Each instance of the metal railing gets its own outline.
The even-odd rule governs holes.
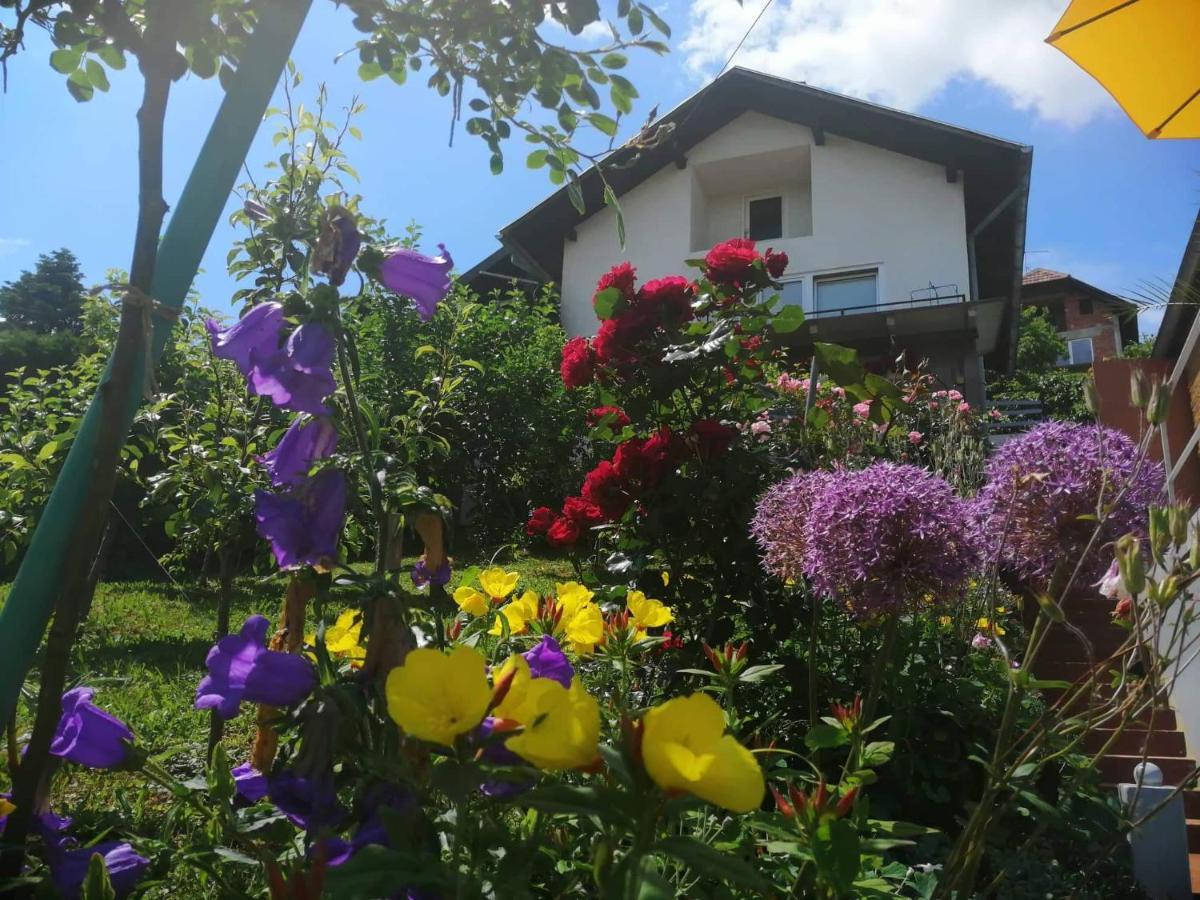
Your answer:
[[[863,305],[826,310],[805,311],[806,318],[813,319],[838,317],[875,312],[888,312],[901,310],[963,304],[968,302],[966,295],[962,293],[929,298],[912,298],[905,300]]]

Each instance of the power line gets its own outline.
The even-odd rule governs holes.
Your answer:
[[[736,55],[741,49],[746,41],[766,12],[772,4],[774,0],[766,0],[762,8],[749,27],[737,44],[721,69],[717,74],[718,79],[729,66]]]

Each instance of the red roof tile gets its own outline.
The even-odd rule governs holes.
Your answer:
[[[1022,283],[1026,285],[1068,278],[1068,274],[1045,268],[1034,268],[1024,273]]]

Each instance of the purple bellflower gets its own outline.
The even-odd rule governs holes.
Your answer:
[[[269,626],[267,619],[259,614],[246,619],[239,634],[223,637],[210,651],[206,660],[207,674],[198,685],[195,704],[196,709],[215,709],[222,718],[231,718],[237,714],[242,701],[280,707],[293,705],[309,694],[316,685],[316,675],[311,662],[300,656],[269,650],[264,646]]]
[[[267,470],[275,487],[296,487],[304,481],[313,463],[328,458],[336,448],[338,432],[328,417],[316,417],[304,422],[299,416],[288,429],[275,448],[259,459]]]
[[[338,837],[330,838],[324,842],[326,861],[332,867],[340,866],[349,860],[360,850],[368,845],[391,846],[391,841],[379,811],[385,808],[398,815],[413,812],[414,804],[411,796],[390,786],[380,786],[369,791],[364,801],[360,823],[349,840]]]
[[[270,542],[277,564],[284,569],[304,565],[329,566],[337,557],[337,546],[345,515],[347,489],[344,475],[338,469],[325,469],[310,479],[305,480],[292,490],[276,494],[259,490],[255,492],[255,517],[259,536]]]
[[[316,415],[328,415],[330,411],[322,401],[335,390],[336,384],[332,372],[332,365],[336,350],[333,336],[325,326],[318,322],[309,322],[296,328],[283,346],[268,352],[264,348],[256,349],[251,358],[252,367],[247,376],[250,388],[256,394],[269,397],[276,406],[298,412],[306,412]]]
[[[558,682],[564,687],[569,688],[574,674],[574,669],[554,638],[546,634],[537,645],[522,655],[528,664],[532,678],[547,678]]]
[[[62,698],[62,714],[50,746],[52,754],[92,768],[113,768],[124,762],[128,755],[127,742],[133,742],[133,732],[120,720],[91,702],[96,690],[81,686],[66,692]]]
[[[254,804],[266,797],[268,792],[268,778],[253,767],[251,763],[247,762],[233,768],[231,772],[238,797],[247,803]]]
[[[439,244],[442,255],[438,257],[430,257],[408,248],[398,247],[389,251],[379,266],[379,279],[389,290],[413,299],[423,320],[428,321],[432,318],[437,306],[450,290],[451,286],[449,274],[453,266],[453,260],[443,244]]]
[[[411,573],[411,577],[414,585],[419,588],[429,585],[445,586],[451,578],[451,567],[449,561],[445,560],[436,570],[430,570],[422,556],[415,565]]]
[[[66,898],[78,898],[93,855],[99,854],[102,858],[113,888],[118,898],[127,895],[134,889],[150,864],[149,860],[137,853],[128,842],[109,841],[86,847],[67,850],[60,847],[51,847],[48,856],[52,880],[57,890]]]
[[[268,778],[268,797],[293,824],[308,831],[315,831],[327,827],[336,827],[346,815],[346,810],[339,804],[332,778],[328,775],[313,777],[302,776],[291,770],[285,770]]]
[[[280,303],[268,302],[254,306],[238,322],[226,329],[222,329],[219,323],[210,319],[205,322],[210,337],[213,353],[216,357],[233,361],[245,377],[249,377],[254,365],[254,357],[272,354],[279,348],[281,331],[284,325],[283,307]]]

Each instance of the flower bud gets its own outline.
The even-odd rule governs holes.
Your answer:
[[[795,807],[786,799],[783,796],[777,788],[772,783],[770,790],[774,798],[778,811],[784,815],[790,817],[794,817],[796,813]]]
[[[1145,373],[1140,369],[1135,369],[1131,371],[1130,383],[1130,399],[1131,405],[1138,409],[1145,409],[1147,402],[1147,386]]]
[[[1145,590],[1146,584],[1145,569],[1141,554],[1140,541],[1132,535],[1124,535],[1116,544],[1116,556],[1123,586],[1126,593],[1131,596],[1137,596]]]
[[[1182,548],[1187,541],[1190,517],[1190,512],[1185,506],[1175,505],[1169,508],[1168,514],[1169,526],[1173,543],[1176,548]]]
[[[1169,405],[1170,395],[1163,383],[1157,381],[1151,389],[1146,414],[1147,421],[1152,425],[1157,426],[1165,422]]]
[[[1200,528],[1193,527],[1191,537],[1192,537],[1189,555],[1189,566],[1193,571],[1200,567]]]
[[[857,786],[852,788],[841,796],[838,801],[835,808],[835,813],[838,818],[845,816],[852,809],[858,793],[859,789]]]
[[[794,785],[788,785],[788,791],[789,799],[794,810],[798,815],[803,815],[809,806],[809,799],[804,791],[801,790]]]
[[[1148,511],[1149,527],[1149,538],[1151,554],[1156,562],[1160,565],[1164,565],[1164,555],[1169,545],[1171,536],[1167,507],[1153,506]]]

